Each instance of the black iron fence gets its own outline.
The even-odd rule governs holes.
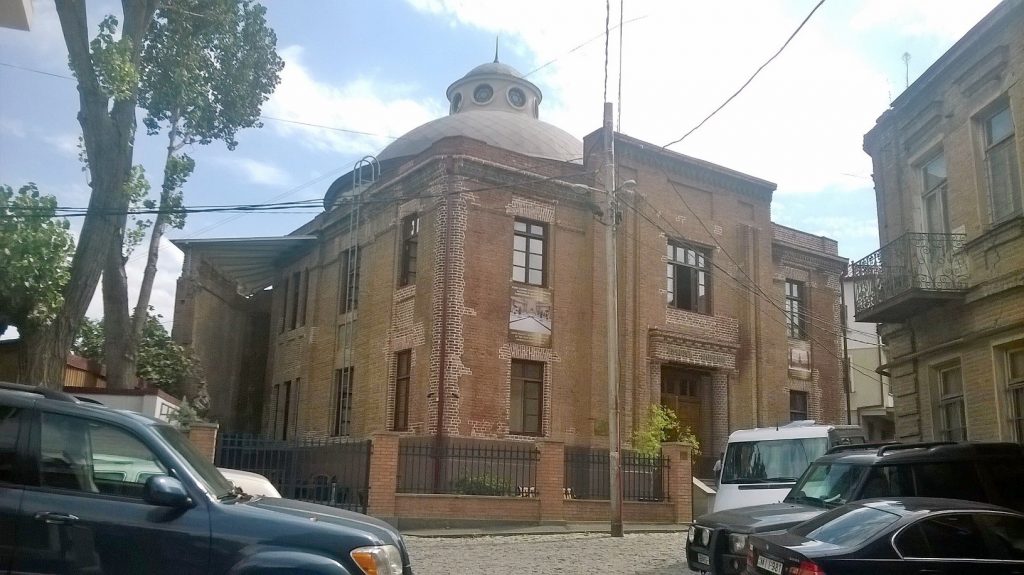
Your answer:
[[[609,499],[609,453],[607,449],[583,447],[565,447],[565,497],[575,499]],[[669,501],[669,460],[661,455],[646,456],[630,451],[622,451],[620,455],[623,500],[632,501]]]
[[[402,437],[399,442],[398,478],[397,489],[398,493],[421,493],[533,497],[537,496],[536,481],[539,453],[534,444],[523,442],[447,438],[439,440],[434,438]]]
[[[220,435],[216,457],[216,466],[254,472],[266,476],[284,497],[317,503],[365,513],[368,501],[370,456],[372,448],[370,440],[355,440],[340,438],[274,440],[246,434],[229,433]]]

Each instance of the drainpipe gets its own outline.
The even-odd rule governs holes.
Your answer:
[[[848,311],[845,299],[845,280],[848,276],[849,266],[848,263],[841,275],[840,287],[841,307],[842,312],[841,316],[841,320],[843,351],[843,379],[847,406],[846,423],[851,425],[852,421],[851,386],[851,370],[848,346]]]

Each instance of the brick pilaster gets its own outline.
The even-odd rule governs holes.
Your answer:
[[[217,441],[217,436],[219,427],[218,423],[197,422],[191,424],[186,434],[189,439],[203,455],[207,457],[211,462],[215,461]]]
[[[690,456],[691,452],[690,446],[682,443],[662,443],[662,455],[669,459],[669,468],[667,489],[669,494],[669,500],[673,505],[673,518],[676,523],[689,523],[692,519],[692,472]]]
[[[541,501],[540,512],[540,519],[541,523],[560,522],[565,521],[564,510],[564,490],[565,486],[564,475],[564,443],[553,441],[542,441],[537,444],[540,454],[537,476],[537,492]]]
[[[396,514],[396,502],[395,497],[397,486],[399,438],[398,434],[390,434],[380,433],[372,436],[372,449],[370,461],[369,484],[368,514],[381,518],[394,518]]]

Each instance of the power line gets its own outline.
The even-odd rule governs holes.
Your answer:
[[[680,142],[701,127],[721,110],[745,89],[761,71],[777,57],[789,44],[800,31],[811,17],[826,0],[820,0],[780,48],[751,75],[742,86],[706,117],[700,122],[681,137],[667,144],[662,147],[666,148]]]

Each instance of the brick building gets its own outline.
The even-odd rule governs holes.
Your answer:
[[[434,436],[555,441],[577,446],[607,446],[605,232],[613,217],[617,223],[621,434],[625,444],[652,402],[671,406],[701,440],[706,456],[719,452],[730,430],[808,418],[840,423],[847,409],[841,381],[840,278],[844,265],[835,241],[771,223],[770,206],[775,184],[620,134],[614,134],[616,181],[622,185],[620,212],[607,214],[604,191],[605,131],[597,130],[582,141],[538,118],[541,91],[509,66],[495,62],[477,67],[447,89],[452,113],[409,132],[373,158],[363,160],[326,190],[323,212],[286,237],[175,241],[186,254],[174,318],[174,338],[195,348],[203,361],[213,414],[227,431],[246,430],[276,436],[367,436],[384,431]]]
[[[1024,220],[1021,152],[1024,148],[1024,133],[1020,129],[1024,106],[1024,1],[1004,0],[900,95],[864,137],[864,149],[873,159],[880,237],[884,247],[853,265],[857,321],[883,322],[882,335],[890,353],[888,363],[880,368],[891,376],[898,440],[1024,440]]]

